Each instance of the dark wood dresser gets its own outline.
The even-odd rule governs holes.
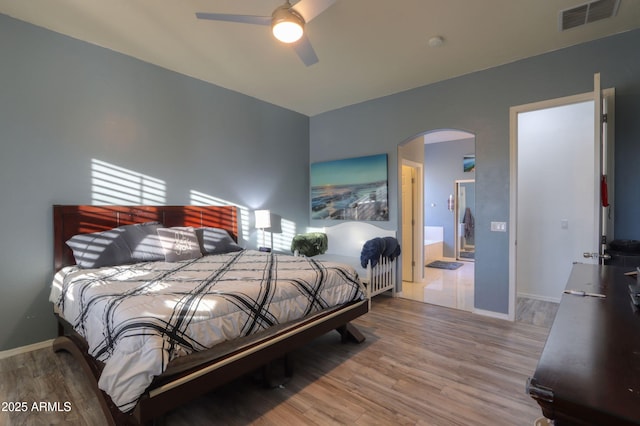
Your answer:
[[[563,294],[558,311],[535,372],[527,384],[527,391],[539,404],[545,417],[555,420],[555,425],[640,425],[640,312],[632,302],[629,285],[636,284],[636,277],[624,275],[634,269],[627,267],[574,264],[566,289],[603,295],[604,297]]]

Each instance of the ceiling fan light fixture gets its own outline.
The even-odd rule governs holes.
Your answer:
[[[272,31],[275,38],[284,43],[293,43],[297,41],[302,37],[304,30],[304,20],[296,13],[288,7],[283,7],[278,9],[273,13],[272,26]]]

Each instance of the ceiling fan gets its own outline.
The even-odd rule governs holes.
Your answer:
[[[323,12],[335,2],[335,0],[301,0],[293,5],[287,0],[284,4],[275,9],[271,16],[236,15],[232,14],[205,13],[201,12],[196,13],[197,19],[225,21],[270,26],[275,37],[282,42],[291,44],[295,52],[307,67],[318,62],[318,58],[309,40],[304,31],[305,24],[309,22]]]

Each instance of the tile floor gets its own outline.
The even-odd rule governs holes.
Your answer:
[[[403,281],[402,286],[402,291],[398,296],[405,298],[432,304],[459,309],[467,311],[472,311],[474,306],[474,262],[457,260],[464,265],[456,270],[440,269],[425,267],[425,277],[423,281],[419,282],[409,282]],[[446,258],[442,258],[438,260],[451,261],[457,261],[454,259]]]

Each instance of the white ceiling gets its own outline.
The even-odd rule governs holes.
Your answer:
[[[617,16],[563,32],[558,31],[559,11],[585,2],[580,0],[340,0],[307,25],[306,29],[320,62],[306,68],[289,46],[278,43],[271,35],[269,27],[236,23],[196,20],[195,11],[269,16],[282,0],[0,0],[0,13],[82,40],[311,116],[334,109],[406,90],[640,27],[640,0],[621,0]],[[441,47],[429,47],[428,40],[437,35],[445,39]]]

